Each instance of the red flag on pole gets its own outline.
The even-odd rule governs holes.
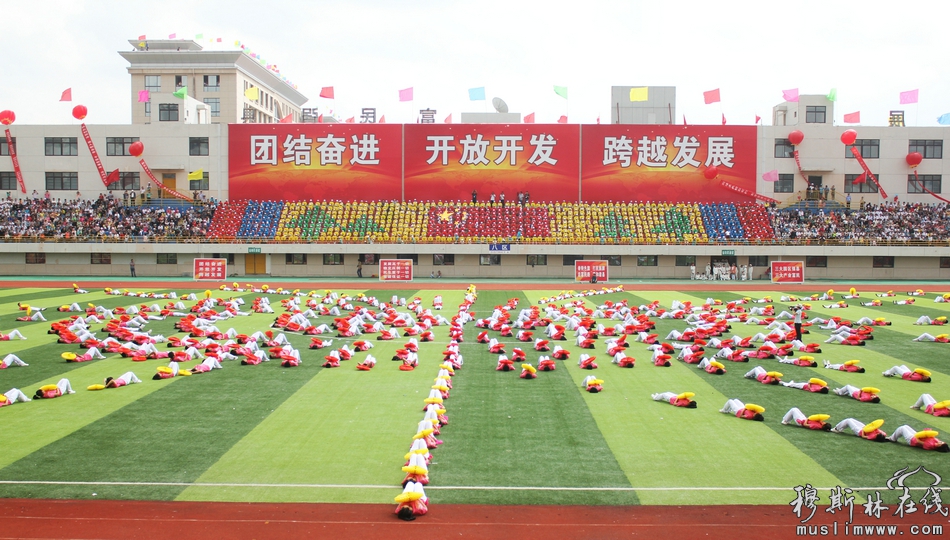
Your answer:
[[[317,119],[318,123],[323,123],[323,114],[319,114]]]
[[[720,102],[720,89],[717,89],[709,91],[704,92],[704,98],[705,104],[709,104],[717,102]]]
[[[61,97],[60,101],[65,101],[67,102],[72,100],[71,93],[71,88],[67,88],[67,89],[63,91]]]
[[[293,113],[291,113],[280,119],[279,123],[292,123],[293,119]]]
[[[722,125],[726,125],[727,122],[723,112],[722,117]]]
[[[757,115],[755,117],[755,124],[757,124],[761,121],[761,117]]]
[[[683,125],[686,126],[687,126],[687,121],[684,113],[683,118]]]
[[[860,123],[860,111],[856,112],[850,113],[844,115],[844,123]]]
[[[378,123],[382,124],[386,123],[385,119],[385,115],[382,115],[379,120]]]
[[[349,123],[355,123],[355,117],[350,117],[344,122]]]
[[[119,181],[120,174],[119,173],[119,169],[115,169],[107,175],[107,185]]]
[[[535,123],[535,113],[531,113],[527,115],[523,118],[523,123]]]
[[[562,115],[558,120],[557,123],[564,124],[565,124],[568,122],[568,118],[566,115]]]
[[[599,124],[601,123],[600,118],[600,116],[598,116],[596,120],[596,123]]]
[[[445,120],[444,123],[449,124],[453,123],[452,122],[452,115],[451,112]]]
[[[334,99],[334,89],[331,85],[331,87],[323,87],[320,92],[319,97],[324,98],[330,99]]]

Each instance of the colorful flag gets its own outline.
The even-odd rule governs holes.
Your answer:
[[[683,125],[686,126],[687,126],[687,121],[684,113],[683,118]]]
[[[468,90],[469,95],[469,99],[472,101],[486,100],[486,96],[485,87],[479,87],[477,88],[472,88]]]
[[[449,124],[453,123],[452,122],[452,115],[451,112],[445,120],[444,123]]]
[[[71,92],[71,88],[67,88],[67,89],[63,91],[61,97],[60,101],[71,101],[72,99]]]
[[[410,88],[399,90],[399,101],[402,102],[409,101],[413,101],[413,89],[411,86]]]
[[[950,113],[946,113],[937,118],[937,120],[938,124],[943,125],[950,125]]]
[[[195,37],[196,41],[198,39],[203,39],[203,34],[196,34]]]
[[[187,95],[188,91],[187,86],[183,86],[175,91],[174,93],[173,91],[173,96],[178,97],[176,98],[184,99]]]
[[[535,123],[535,113],[531,113],[527,115],[526,114],[523,120],[523,123],[531,123],[531,124]]]
[[[900,104],[911,104],[918,103],[918,95],[919,89],[916,89],[900,93]]]
[[[837,90],[836,88],[832,88],[826,97],[829,101],[834,102],[836,101],[837,97]]]
[[[776,182],[779,178],[779,174],[777,170],[773,170],[767,172],[762,175],[762,180],[769,182]]]
[[[568,118],[566,115],[562,115],[557,121],[557,123],[561,124],[565,124],[568,122]]]
[[[554,92],[561,97],[565,99],[568,99],[568,88],[564,86],[554,86]]]
[[[334,99],[334,89],[331,85],[331,87],[323,87],[320,92],[319,97],[330,99]]]
[[[200,168],[192,172],[188,173],[187,179],[190,180],[202,180],[203,178],[204,173],[203,168]]]
[[[380,124],[386,123],[385,121],[385,117],[386,116],[382,115],[379,120],[378,123],[382,123]]]
[[[279,123],[292,123],[293,121],[293,113],[291,113],[280,119]]]
[[[252,101],[255,101],[259,99],[259,89],[256,87],[252,87],[245,90],[244,94],[246,98]]]
[[[784,99],[789,102],[799,102],[799,91],[796,87],[795,89],[784,90],[782,91]]]
[[[120,177],[119,169],[115,169],[107,175],[106,182],[107,180],[107,185],[115,182],[119,181]]]
[[[867,172],[863,173],[852,181],[853,184],[858,184],[866,182],[867,178]]]
[[[355,123],[355,117],[350,117],[344,122],[347,123]]]
[[[705,104],[709,104],[713,103],[720,102],[720,89],[716,88],[718,89],[704,92],[704,98]]]
[[[222,38],[218,37],[220,38],[216,38],[216,42],[220,43],[222,42]]]
[[[317,120],[318,123],[323,123],[323,114],[319,114]]]
[[[629,99],[632,102],[639,102],[648,101],[648,87],[639,87],[635,88],[630,88]]]
[[[860,111],[844,114],[844,123],[860,123]]]
[[[138,38],[139,41],[143,41],[147,39],[146,36],[147,35],[140,35]]]
[[[150,100],[150,91],[146,89],[147,90],[143,90],[139,91],[138,96],[138,102],[149,102]]]
[[[235,40],[234,45],[235,46],[241,46],[241,44],[239,40]]]
[[[757,115],[755,117],[755,124],[756,124],[760,123],[761,119],[761,117]]]
[[[168,36],[169,41],[170,40],[172,40],[176,39],[176,35],[177,34],[173,33]]]
[[[596,124],[600,124],[601,122],[601,121],[599,114],[596,120]]]
[[[724,125],[725,126],[727,122],[726,120],[726,116],[725,118],[724,113],[722,113],[722,125]]]

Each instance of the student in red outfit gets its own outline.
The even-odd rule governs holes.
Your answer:
[[[938,403],[930,394],[925,393],[920,396],[915,404],[910,408],[923,410],[925,413],[940,417],[946,417],[950,416],[950,400],[946,400]]]
[[[941,452],[950,452],[950,447],[944,442],[937,438],[938,432],[933,430],[916,431],[908,425],[902,425],[895,429],[889,439],[891,442],[899,442],[902,438],[911,446],[921,448],[925,450],[931,450]]]
[[[904,365],[898,365],[900,366],[895,366],[883,372],[882,374],[887,377],[893,377],[900,376],[902,379],[915,382],[923,382],[927,383],[931,382],[931,374],[928,370],[921,368],[911,370]]]
[[[782,419],[782,424],[788,425],[793,422],[804,428],[815,430],[830,431],[833,427],[824,421],[831,417],[826,414],[817,414],[806,417],[797,407],[792,407]]]
[[[734,398],[728,400],[724,406],[720,411],[725,414],[732,414],[739,418],[758,421],[765,421],[762,413],[766,410],[762,407],[754,404],[745,404],[739,400]]]
[[[697,408],[697,403],[691,399],[695,394],[691,392],[685,392],[680,394],[676,394],[672,392],[655,393],[651,395],[652,399],[656,401],[664,401],[678,407],[693,408]]]
[[[59,397],[63,395],[76,393],[71,387],[70,380],[63,378],[56,384],[45,385],[36,390],[34,397],[36,399],[49,399]]]
[[[880,429],[885,420],[881,419],[873,421],[867,425],[853,418],[845,418],[834,427],[831,431],[835,433],[843,433],[846,429],[851,430],[854,435],[864,439],[876,442],[887,442],[887,433]]]

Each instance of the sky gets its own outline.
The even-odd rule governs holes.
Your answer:
[[[797,0],[792,2],[715,0],[693,1],[588,0],[581,2],[518,0],[325,0],[267,2],[236,0],[138,2],[103,0],[3,1],[4,29],[0,36],[0,110],[14,110],[19,124],[70,124],[73,105],[87,105],[89,124],[129,124],[132,102],[128,64],[117,52],[131,50],[128,39],[205,36],[199,43],[209,50],[234,50],[237,39],[280,69],[317,108],[342,119],[357,115],[362,107],[373,107],[390,122],[415,122],[420,109],[435,109],[437,121],[466,112],[491,112],[491,98],[502,97],[512,113],[535,114],[537,123],[550,123],[567,114],[569,123],[610,122],[610,86],[676,86],[676,123],[719,124],[723,114],[729,124],[753,124],[757,115],[770,125],[772,107],[782,102],[782,90],[797,88],[802,95],[837,91],[834,122],[841,126],[844,114],[860,111],[863,125],[886,125],[889,110],[905,110],[907,126],[935,126],[937,117],[950,111],[950,42],[944,34],[950,3],[930,0],[901,3]],[[899,93],[919,88],[919,104],[899,105]],[[722,103],[704,104],[703,91],[720,88]],[[469,101],[468,88],[486,87],[487,101]],[[397,91],[413,86],[414,102],[399,103]],[[335,100],[319,98],[321,87],[334,86]],[[568,87],[567,101],[553,92],[554,85]],[[72,88],[72,103],[58,101],[64,89]],[[207,43],[220,36],[222,44]]]

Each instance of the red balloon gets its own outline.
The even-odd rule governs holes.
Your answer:
[[[128,149],[131,155],[137,157],[141,156],[144,151],[144,144],[140,141],[136,141],[131,144]]]
[[[791,144],[795,146],[800,145],[804,138],[804,133],[798,130],[795,130],[788,134],[788,139]]]
[[[906,161],[910,167],[914,168],[918,166],[922,162],[923,156],[918,152],[911,152],[906,157]]]
[[[16,117],[14,112],[10,110],[4,110],[0,112],[0,122],[4,125],[9,125],[15,122]]]
[[[718,166],[711,166],[706,168],[703,172],[704,177],[708,180],[714,180],[718,175]]]
[[[72,109],[72,114],[75,118],[79,120],[83,120],[87,115],[87,108],[83,105],[77,105]]]
[[[846,145],[852,145],[855,141],[857,137],[857,133],[854,129],[849,129],[842,133],[841,138],[841,142]]]

